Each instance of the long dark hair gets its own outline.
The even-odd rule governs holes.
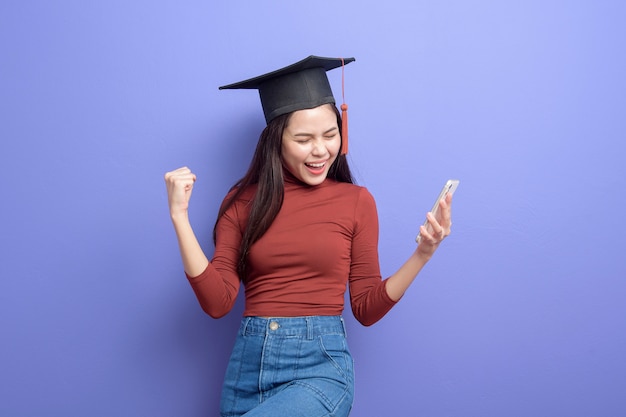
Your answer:
[[[277,117],[270,121],[261,134],[250,165],[247,172],[231,189],[230,197],[221,206],[213,232],[214,244],[216,240],[217,223],[221,217],[242,195],[250,187],[257,184],[257,188],[252,202],[249,215],[240,246],[240,256],[237,268],[241,279],[245,280],[247,273],[247,261],[251,246],[264,235],[281,209],[284,197],[284,185],[282,155],[281,149],[283,132],[287,126],[293,113],[288,113]],[[327,177],[340,182],[354,183],[352,175],[345,155],[338,155],[329,169]],[[342,126],[340,113],[336,107],[330,104],[336,115],[338,126]]]

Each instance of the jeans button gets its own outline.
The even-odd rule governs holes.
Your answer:
[[[279,324],[277,322],[273,321],[269,324],[269,326],[270,330],[274,331],[278,329],[279,328]]]

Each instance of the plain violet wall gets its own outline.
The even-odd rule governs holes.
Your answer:
[[[287,65],[310,54],[357,57],[345,70],[346,99],[350,107],[350,159],[357,179],[375,195],[381,220],[380,254],[382,273],[389,276],[412,252],[417,228],[444,181],[452,176],[462,180],[454,202],[454,231],[396,308],[372,328],[361,327],[346,309],[351,347],[356,361],[357,389],[353,416],[502,417],[614,417],[626,415],[626,292],[624,164],[626,129],[626,4],[622,1],[355,1],[73,1],[3,1],[0,5],[0,168],[2,175],[0,253],[0,415],[9,417],[216,416],[222,376],[242,309],[241,299],[230,315],[217,321],[203,315],[184,276],[168,214],[163,173],[185,164],[199,174],[191,209],[192,222],[208,254],[212,254],[211,230],[222,196],[246,168],[264,121],[255,91],[218,91],[217,87]],[[340,70],[329,73],[336,95],[340,96]]]

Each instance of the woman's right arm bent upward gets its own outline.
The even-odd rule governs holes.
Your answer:
[[[238,248],[237,239],[238,229],[229,234],[228,224],[220,230],[226,230],[218,241],[222,241],[222,247],[228,247],[219,251],[216,246],[216,254],[210,263],[197,239],[189,221],[188,210],[189,202],[196,177],[189,168],[183,167],[165,174],[170,214],[177,237],[184,270],[203,310],[213,318],[218,318],[223,316],[231,310],[236,300],[239,289],[239,279],[236,270],[237,251],[230,250],[229,242],[232,247]],[[230,235],[234,236],[235,244],[228,239]]]
[[[190,277],[194,277],[202,274],[208,266],[209,262],[200,245],[191,226],[188,215],[189,202],[192,192],[193,186],[196,180],[196,175],[192,173],[188,167],[183,167],[165,174],[165,180],[167,189],[170,214],[177,237],[182,260],[185,273]]]

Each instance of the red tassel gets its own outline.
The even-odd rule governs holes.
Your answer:
[[[345,79],[344,75],[345,65],[344,60],[345,59],[341,58],[342,64],[342,100],[343,104],[341,105],[342,115],[342,128],[341,132],[342,138],[342,142],[340,154],[342,155],[346,155],[348,151],[348,113],[347,115],[348,106],[345,102]]]
[[[342,136],[341,155],[346,155],[348,151],[348,116],[347,111],[349,106],[345,103],[341,105],[342,115],[342,127],[341,134]]]

